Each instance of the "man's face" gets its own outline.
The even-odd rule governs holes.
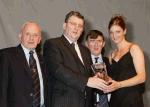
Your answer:
[[[38,25],[34,23],[27,23],[22,30],[21,34],[20,35],[20,40],[22,45],[28,49],[35,49],[40,42],[41,40],[41,31]]]
[[[89,49],[91,53],[92,54],[96,56],[97,56],[101,53],[103,46],[104,48],[105,43],[102,37],[100,36],[99,36],[95,39],[88,38],[87,42],[87,46]]]
[[[81,35],[83,31],[84,27],[84,23],[83,19],[81,19],[75,16],[71,16],[66,23],[65,22],[63,26],[64,32],[64,34],[73,42],[77,41]]]

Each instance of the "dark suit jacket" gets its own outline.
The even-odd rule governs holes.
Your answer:
[[[29,67],[23,50],[20,44],[18,47],[14,47],[5,49],[2,50],[0,56],[0,107],[32,107],[32,103],[33,99],[32,97],[33,89],[33,83],[31,75],[31,70],[30,72]],[[45,78],[46,72],[42,70],[43,81],[45,84],[44,83],[45,95],[47,91],[46,84],[46,76]],[[41,67],[42,69],[42,66]]]
[[[87,87],[86,86],[88,79],[88,77],[92,75],[92,73],[90,67],[91,63],[92,63],[89,50],[82,45],[78,43],[84,64],[84,66],[78,57],[74,49],[73,48],[64,36],[61,37],[47,40],[44,45],[44,53],[43,53],[46,64],[49,74],[49,78],[51,82],[50,91],[51,89],[51,107],[90,107],[92,106],[87,103],[91,103],[90,98],[91,90]]]

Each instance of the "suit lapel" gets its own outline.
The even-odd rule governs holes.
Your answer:
[[[80,44],[78,44],[81,54],[81,56],[83,61],[82,65],[84,63],[85,66],[86,64],[86,60],[87,60],[84,50]]]
[[[44,63],[43,58],[40,54],[37,53],[38,58],[39,62],[40,65],[38,66],[40,66],[43,79],[44,79],[46,74],[44,73],[46,72]]]
[[[74,47],[70,44],[66,38],[62,35],[61,39],[63,43],[68,49],[70,52],[74,57],[77,62],[84,66],[80,59],[79,58],[76,52]],[[82,55],[81,54],[81,56],[82,56]]]
[[[30,77],[32,78],[31,75],[32,75],[30,70],[29,67],[28,63],[26,59],[25,54],[20,44],[17,48],[18,56],[17,55],[18,59],[16,60],[20,60],[20,62],[23,66],[25,69],[25,70]]]

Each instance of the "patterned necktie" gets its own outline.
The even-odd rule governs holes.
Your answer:
[[[31,51],[28,53],[30,54],[29,61],[30,69],[32,73],[33,84],[34,88],[33,97],[33,107],[40,107],[40,83],[37,69],[36,61],[33,56],[33,53],[35,52]]]
[[[99,57],[95,57],[95,63],[99,63],[98,62]]]

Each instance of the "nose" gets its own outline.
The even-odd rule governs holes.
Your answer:
[[[111,38],[114,38],[115,34],[113,33],[110,34]]]
[[[34,36],[30,34],[29,37],[30,40],[33,40],[34,38]]]
[[[74,28],[76,30],[78,30],[78,25],[75,25]]]
[[[81,29],[83,26],[80,24],[76,24],[74,25],[75,29]]]
[[[80,29],[79,25],[77,23],[74,27],[75,31],[76,30]]]
[[[98,46],[98,41],[95,41],[95,46]]]

